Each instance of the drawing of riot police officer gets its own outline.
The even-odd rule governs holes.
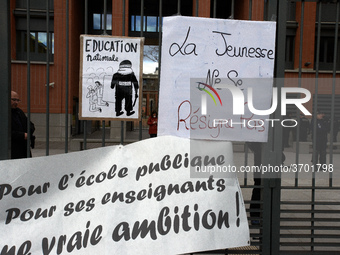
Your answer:
[[[131,67],[132,67],[131,61],[125,60],[120,63],[118,71],[113,75],[111,83],[111,89],[116,88],[115,95],[115,106],[116,116],[123,115],[122,106],[123,99],[125,103],[125,107],[126,115],[130,116],[134,114],[133,107],[135,106],[138,95],[138,91],[139,87],[137,79]],[[132,102],[133,94],[134,89],[134,102]]]

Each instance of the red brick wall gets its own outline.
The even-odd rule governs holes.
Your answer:
[[[316,8],[317,4],[314,2],[305,2],[304,13],[303,39],[302,58],[302,68],[305,68],[304,63],[309,62],[313,63],[307,67],[313,70],[314,66],[314,59],[315,37],[315,30],[316,12]],[[301,2],[296,2],[296,20],[299,24],[296,35],[295,42],[295,49],[294,68],[299,68],[299,49],[300,45],[301,25]]]
[[[71,113],[73,106],[73,97],[78,97],[79,91],[79,65],[80,51],[79,36],[84,30],[83,18],[84,16],[84,2],[80,0],[69,1],[70,5],[69,29],[70,29],[69,55],[66,57],[66,0],[54,1],[54,19],[55,47],[54,62],[50,67],[50,82],[55,82],[55,87],[50,89],[50,113],[65,113],[66,77],[66,60],[69,60],[69,107],[68,112]],[[303,77],[314,77],[315,73],[313,72],[314,62],[315,20],[316,3],[306,2],[305,7],[304,33],[302,59],[302,63],[309,62],[313,63],[309,68],[311,72],[303,73]],[[41,64],[31,63],[31,111],[34,113],[46,113],[46,64]],[[12,61],[12,89],[18,92],[22,99],[21,107],[26,112],[27,98],[27,66],[25,62]],[[123,7],[122,1],[114,0],[112,8],[113,18],[113,22],[112,34],[121,37],[123,29],[122,27]],[[249,0],[235,1],[235,18],[248,20]],[[264,10],[264,0],[252,0],[252,20],[263,20]],[[12,60],[15,60],[16,33],[14,15],[11,16],[11,51]],[[210,17],[210,0],[199,0],[199,17]],[[300,28],[298,28],[296,37],[295,60],[295,68],[298,68]],[[329,85],[324,84],[319,87],[319,94],[332,93]],[[128,12],[129,1],[127,0],[126,5],[125,35],[128,35]],[[300,22],[300,13],[301,5],[297,2],[297,21]],[[313,93],[315,84],[305,84],[304,86]],[[286,77],[297,77],[297,72],[286,72]],[[12,15],[15,7],[15,0],[11,0],[11,11]],[[193,0],[193,13],[195,16],[196,8],[196,0]],[[337,85],[336,93],[340,94],[340,85]],[[331,77],[330,74],[323,73],[322,75]]]
[[[252,3],[252,20],[259,21],[263,21],[264,19],[264,1],[262,0],[253,0]]]
[[[200,17],[204,17],[209,18],[210,16],[210,0],[201,0],[200,2],[199,0],[199,5],[198,16]],[[196,6],[194,6],[193,11],[196,12]],[[194,2],[196,2],[195,0]]]
[[[74,1],[70,1],[70,12],[69,27],[70,31],[69,54],[70,55],[66,56],[66,0],[54,1],[54,62],[50,66],[50,74],[49,83],[55,82],[54,88],[50,87],[49,94],[49,109],[50,113],[65,113],[66,87],[66,61],[68,58],[69,64],[69,112],[71,112],[73,105],[73,96],[78,96],[79,72],[79,35],[83,29],[81,7],[81,0]],[[31,110],[32,113],[45,113],[47,106],[47,89],[45,85],[47,81],[46,72],[46,63],[37,63],[31,62],[30,68]],[[12,89],[18,92],[22,100],[21,107],[25,112],[27,108],[27,66],[26,62],[13,61],[11,71]],[[15,60],[15,20],[13,14],[11,19],[12,43],[12,60]],[[15,6],[15,0],[11,0],[11,14]]]
[[[123,26],[122,22],[123,18],[123,1],[116,1],[114,0],[112,3],[112,35],[117,36],[122,36],[123,34]],[[128,36],[128,21],[129,23],[128,16],[128,11],[129,1],[127,0],[125,6],[125,36]]]

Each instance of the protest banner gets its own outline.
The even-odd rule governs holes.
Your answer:
[[[263,142],[267,141],[268,127],[276,120],[269,120],[269,114],[257,114],[256,110],[266,110],[271,108],[273,90],[273,75],[275,48],[275,22],[228,20],[176,16],[176,17],[164,17],[162,45],[162,59],[160,87],[158,135],[173,135],[181,137],[201,139],[237,141],[256,141]]]
[[[203,141],[167,136],[144,140],[127,146],[113,146],[59,155],[26,159],[0,161],[1,180],[0,187],[0,254],[135,254],[179,254],[191,252],[249,245],[249,230],[242,196],[238,182],[233,172],[224,178],[218,178],[212,173],[209,178],[190,178],[190,168],[204,165],[226,167],[233,164],[231,143],[212,141]],[[205,148],[208,150],[198,150],[193,154],[192,148]]]
[[[88,119],[113,120],[117,119],[122,120],[139,120],[141,116],[140,114],[142,89],[142,63],[144,38],[104,36],[86,35],[81,35],[80,40],[81,44],[80,61],[80,119]]]

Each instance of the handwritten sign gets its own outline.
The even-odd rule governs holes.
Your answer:
[[[268,115],[259,115],[253,114],[252,107],[258,110],[266,110],[271,108],[275,42],[275,22],[264,22],[229,20],[183,17],[164,17],[162,48],[162,61],[160,85],[160,96],[158,134],[200,139],[239,141],[259,141],[263,142],[267,141],[268,126],[272,124]],[[241,114],[234,114],[236,108],[245,108]],[[244,102],[241,106],[235,102]]]
[[[190,178],[190,168],[199,166],[206,162],[210,162],[208,166],[232,164],[232,143],[205,141],[192,141],[183,138],[164,136],[125,146],[108,147],[54,156],[27,159],[0,161],[1,180],[0,187],[0,254],[135,254],[179,254],[191,252],[249,245],[249,232],[244,204],[237,178],[232,174],[227,178],[211,176],[207,178]],[[207,148],[210,153],[200,150],[200,154],[193,154],[191,148]]]
[[[125,119],[129,120],[136,119],[140,119],[141,100],[139,100],[142,94],[142,59],[144,38],[136,38],[105,36],[83,35],[80,37],[81,42],[80,93],[80,119]]]

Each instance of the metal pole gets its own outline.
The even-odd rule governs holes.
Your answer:
[[[0,1],[0,35],[1,33],[0,42],[0,56],[3,56],[0,59],[0,80],[2,81],[2,85],[0,87],[0,128],[1,132],[0,139],[0,160],[10,159],[11,130],[11,106],[10,102],[11,94],[11,51],[10,44],[11,46],[10,21],[10,0],[6,0],[4,1]]]
[[[316,74],[315,75],[315,83],[314,102],[313,117],[312,119],[314,120],[313,125],[313,158],[313,164],[314,166],[317,162],[316,155],[316,119],[318,104],[318,88],[319,68],[320,49],[321,31],[321,10],[322,6],[321,1],[318,5],[318,12],[319,18],[317,22],[317,43],[316,45],[317,49],[315,65]]]
[[[199,0],[196,0],[196,5],[195,16],[198,17],[199,13]]]
[[[68,111],[69,105],[69,59],[70,58],[66,57],[66,75],[65,86],[66,90],[65,95],[65,153],[68,153],[68,129],[69,121],[68,123],[69,117]],[[69,56],[69,0],[66,0],[66,56]]]
[[[333,62],[334,60],[333,67],[332,88],[331,110],[331,120],[330,141],[330,155],[329,164],[333,164],[333,136],[335,116],[335,96],[336,78],[337,60],[337,56],[338,52],[337,51],[338,47],[339,25],[340,2],[338,0],[337,3],[337,11],[335,27],[334,50]],[[329,170],[329,186],[332,187],[332,178],[333,174]]]
[[[159,19],[158,26],[159,38],[158,47],[159,51],[158,64],[158,75],[157,73],[158,78],[158,82],[160,81],[161,69],[161,56],[162,50],[161,52],[162,38],[162,29],[163,11],[162,13],[163,5],[163,0],[159,0]],[[159,101],[158,99],[157,105],[157,109],[159,109]],[[198,14],[198,9],[196,9],[197,11],[197,16]],[[197,0],[196,4],[198,4],[198,0]]]
[[[234,19],[234,15],[235,5],[235,0],[232,0],[231,10],[231,14],[230,19]]]
[[[248,16],[249,14],[249,20],[253,19],[252,18],[252,8],[253,4],[252,6],[252,0],[249,0],[249,11]]]
[[[314,105],[315,107],[313,113],[313,117],[314,121],[313,126],[313,165],[315,166],[317,162],[316,151],[316,138],[317,134],[316,132],[317,118],[318,96],[318,89],[319,67],[320,48],[321,34],[321,20],[322,8],[322,4],[320,1],[318,4],[319,10],[318,8],[318,13],[317,38],[316,69],[315,80]],[[313,236],[314,236],[315,230],[314,232],[315,220],[314,222],[315,215],[314,210],[315,212],[315,204],[314,204],[316,196],[315,194],[316,192],[315,188],[316,184],[315,179],[316,176],[314,171],[313,170],[312,177],[311,200],[311,237],[312,235],[311,242],[311,251],[315,251],[314,242],[315,240]]]
[[[144,0],[141,0],[141,26],[140,37],[143,37],[144,21]],[[142,118],[139,122],[139,140],[142,140]],[[139,85],[142,86],[142,85],[143,84]],[[141,100],[143,99],[138,99]],[[141,75],[143,75],[142,73]]]
[[[104,28],[103,35],[107,35],[107,29],[106,31],[107,27],[107,0],[104,0]],[[102,124],[102,147],[105,147],[105,122],[103,119]]]
[[[301,11],[300,30],[300,36],[299,55],[299,65],[298,82],[298,86],[301,87],[302,71],[302,59],[303,41],[304,21],[304,8],[305,4],[304,0],[303,0],[301,4]],[[296,111],[297,119],[298,120],[296,136],[296,163],[298,166],[299,162],[299,148],[300,142],[299,144],[300,138],[300,128],[301,123],[299,115],[299,110],[297,107]],[[295,177],[295,187],[298,187],[298,172],[296,172]]]
[[[104,0],[104,11],[103,9],[104,13],[104,28],[103,35],[107,35],[107,30],[106,32],[107,24],[107,0]]]
[[[27,63],[27,135],[27,157],[31,156],[30,155],[30,135],[29,135],[31,131],[30,122],[30,76],[30,0],[27,0],[27,11],[26,9],[27,17]]]
[[[47,41],[46,60],[46,107],[46,156],[50,155],[49,154],[49,116],[50,118],[49,108],[50,104],[49,103],[49,93],[50,85],[49,87],[50,79],[50,73],[49,64],[50,60],[49,57],[50,47],[49,28],[49,1],[47,1],[46,4],[46,34],[47,38],[46,43]]]
[[[281,180],[279,175],[265,175],[265,179],[262,179],[264,187],[263,198],[263,237],[262,248],[263,254],[278,254],[280,249],[280,192]],[[270,0],[265,2],[264,8],[265,8],[264,14],[267,20],[277,21],[276,40],[276,49],[285,49],[286,35],[286,17],[287,1],[282,1]],[[275,125],[274,128],[269,128],[268,142],[264,147],[262,154],[262,162],[265,166],[268,164],[278,166],[282,164],[282,152],[283,148],[282,143],[282,127],[279,125]],[[285,62],[285,55],[283,51],[277,51],[275,56],[274,83],[278,90],[279,106],[277,110],[274,114],[274,119],[282,119],[280,103],[281,95],[280,90],[284,86]]]
[[[122,19],[123,17],[122,28],[122,35],[125,36],[125,23],[126,7],[126,0],[123,0],[123,15]],[[124,144],[124,121],[121,121],[121,139],[120,143],[123,144]]]
[[[244,165],[247,166],[248,164],[248,145],[249,144],[245,143],[244,148],[245,152],[244,161]],[[252,18],[252,0],[249,0],[248,17],[249,20],[253,19]],[[247,186],[248,177],[247,173],[244,173],[244,185]]]
[[[84,150],[88,149],[87,148],[87,122],[89,121],[85,120],[83,124],[84,128],[83,141]],[[88,34],[88,0],[85,0],[85,15],[84,13],[85,17],[85,34]]]
[[[162,38],[162,28],[163,14],[162,10],[163,6],[163,0],[159,0],[159,21],[158,25],[159,25],[158,29],[159,33],[159,45],[158,43],[159,50],[158,67],[158,82],[160,81],[161,65],[161,56],[162,50],[161,52]],[[198,8],[197,10],[197,16],[198,14]],[[197,1],[197,6],[198,4],[198,0]],[[158,99],[158,103],[159,105],[159,101]]]

